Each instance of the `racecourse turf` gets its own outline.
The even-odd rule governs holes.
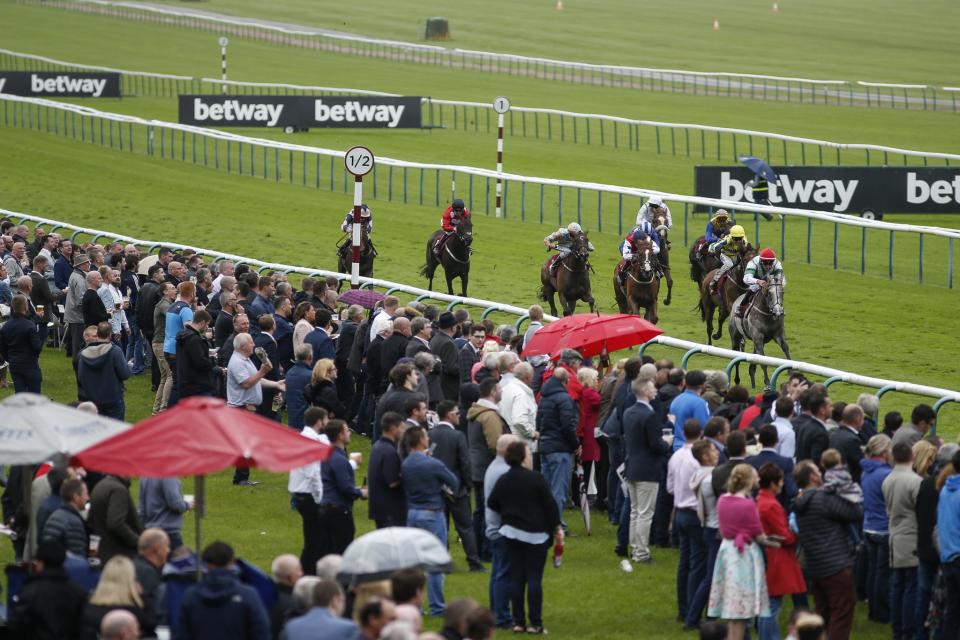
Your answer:
[[[278,181],[236,175],[144,154],[141,143],[133,154],[33,130],[0,126],[0,206],[146,239],[184,242],[258,258],[331,269],[337,225],[350,204],[350,194],[291,184],[285,168]],[[941,151],[960,149],[960,132],[954,114],[823,107],[592,88],[317,53],[235,40],[231,47],[232,79],[335,85],[481,101],[503,92],[520,105],[562,108],[664,120],[747,127],[849,142],[867,142]],[[946,387],[956,387],[956,292],[945,288],[944,247],[927,238],[927,283],[917,287],[915,241],[898,240],[894,282],[886,280],[885,238],[871,236],[867,277],[859,275],[859,232],[841,233],[841,271],[831,270],[832,228],[815,226],[812,265],[803,264],[805,225],[791,220],[787,230],[788,330],[793,357],[859,373]],[[613,529],[598,516],[594,536],[571,538],[563,569],[547,571],[545,622],[555,636],[596,638],[679,637],[673,594],[675,551],[657,551],[658,564],[625,576],[615,567]],[[219,59],[212,35],[5,3],[0,5],[0,19],[12,24],[5,47],[91,64],[197,75],[217,75]],[[508,137],[507,169],[516,173],[597,181],[691,193],[693,159],[657,153],[647,145],[640,151]],[[287,508],[286,476],[253,472],[264,483],[253,489],[231,487],[228,472],[211,478],[204,540],[229,539],[243,556],[266,568],[276,553],[299,549],[299,518]],[[535,301],[543,235],[556,227],[556,207],[546,218],[496,220],[478,214],[470,295],[525,306]],[[317,130],[291,140],[335,149],[366,142],[381,156],[489,167],[495,140],[487,133],[456,131],[337,132]],[[376,216],[377,276],[419,286],[424,240],[436,226],[440,208],[428,197],[423,205],[384,201],[371,200]],[[931,44],[893,64],[874,52],[838,66],[821,46],[822,58],[797,57],[795,70],[846,77],[859,70],[875,79],[909,80],[918,68],[940,77],[943,68],[919,65],[938,40],[923,26],[886,8],[868,13],[858,43],[873,37],[880,13],[929,37]],[[703,327],[695,311],[694,287],[686,277],[679,219],[674,239],[675,303],[660,309],[661,325],[670,336],[703,341]],[[610,281],[618,238],[604,209],[604,231],[596,229],[594,202],[584,220],[596,245],[594,287],[602,311],[613,309]],[[690,69],[732,63],[740,56],[681,47],[671,26],[657,21],[658,32],[673,45],[660,51],[666,66],[681,66],[689,53]],[[174,99],[127,98],[84,103],[98,109],[174,120]],[[74,398],[72,372],[61,352],[44,354],[45,390],[61,402]],[[128,419],[137,420],[150,413],[149,381],[141,375],[128,384]],[[461,572],[448,580],[448,597],[467,595],[485,601],[486,578]],[[948,404],[941,415],[941,431],[953,438],[959,433],[960,409]],[[886,637],[889,629],[866,622],[861,605],[854,637]],[[893,393],[884,397],[881,409],[907,411],[919,398]],[[370,25],[372,35],[403,37],[399,20]],[[958,217],[902,217],[897,220],[956,227]],[[762,223],[761,236],[779,250],[779,222]],[[834,399],[853,400],[862,389],[840,384],[831,388]],[[516,25],[530,26],[530,5],[517,5]],[[636,55],[618,38],[610,55]],[[369,527],[364,504],[356,509],[359,530]],[[679,358],[679,351],[654,347],[650,355]],[[719,366],[722,362],[698,355],[692,366]],[[753,29],[765,29],[768,16],[751,14]],[[549,48],[553,57],[575,57],[568,47]],[[705,219],[690,217],[690,236],[696,236]],[[252,135],[291,139],[277,132],[246,131]],[[631,46],[646,46],[641,25]],[[572,512],[567,518],[576,533],[583,529]],[[301,20],[299,14],[273,14],[276,19]],[[741,70],[770,71],[752,61]],[[477,40],[469,46],[495,46],[496,40]],[[326,24],[346,30],[367,30],[362,26]],[[203,7],[223,11],[225,3],[210,2]],[[367,452],[369,444],[358,438],[354,448]],[[802,41],[784,39],[783,52]],[[563,20],[577,15],[567,2]],[[589,37],[576,53],[589,54]],[[565,200],[565,220],[576,213]],[[780,17],[796,9],[783,2]],[[184,533],[192,541],[192,520]],[[304,3],[286,3],[291,12]],[[453,558],[464,567],[457,547]]]

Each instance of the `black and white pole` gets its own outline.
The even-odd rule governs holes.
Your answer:
[[[502,196],[503,153],[503,141],[504,117],[510,108],[510,102],[506,97],[500,96],[493,101],[493,108],[498,113],[497,123],[498,129],[496,173],[497,171],[496,194],[496,210],[495,214],[497,218],[501,218]]]
[[[370,172],[374,166],[374,156],[368,148],[361,146],[354,146],[347,151],[344,157],[345,166],[347,171],[354,176],[354,194],[352,236],[351,281],[351,288],[355,289],[359,288],[360,246],[362,219],[361,215],[362,197],[362,182],[363,176]]]
[[[229,41],[227,37],[220,37],[218,41],[221,49],[221,71],[222,91],[223,95],[227,94],[227,48]]]

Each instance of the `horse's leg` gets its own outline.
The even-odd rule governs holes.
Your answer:
[[[706,329],[708,345],[712,345],[714,307],[712,299],[708,295],[706,298],[702,298],[703,312],[703,317],[706,323]]]
[[[652,300],[654,301],[648,306],[646,310],[645,317],[648,321],[654,324],[657,324],[659,319],[658,314],[658,304],[656,300]]]
[[[454,276],[451,271],[445,268],[445,274],[447,285],[449,295],[454,295],[453,288],[453,282]]]
[[[667,295],[663,302],[664,304],[668,306],[671,304],[672,296],[672,291],[673,281],[671,271],[667,265],[665,275],[667,283],[668,291]]]
[[[731,349],[735,351],[743,351],[744,341],[739,332],[731,328],[730,332]],[[739,370],[739,362],[735,366],[734,384],[739,384],[741,380]]]
[[[782,326],[781,329],[775,337],[776,341],[781,348],[784,354],[787,359],[791,359],[787,342],[785,335],[785,330]]]
[[[551,311],[551,315],[557,316],[557,309],[555,303],[555,290],[549,285],[543,285],[543,293],[544,297],[549,304]]]
[[[460,278],[461,282],[462,294],[463,297],[467,297],[468,279],[469,273],[469,269],[462,272]]]

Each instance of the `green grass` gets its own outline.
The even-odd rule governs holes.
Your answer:
[[[427,0],[400,3],[378,0],[344,4],[292,0],[281,4],[242,0],[209,0],[202,9],[258,17],[406,41],[422,40],[425,19],[439,14],[451,20],[451,46],[600,63],[713,71],[733,71],[818,78],[947,84],[956,80],[956,70],[950,61],[959,53],[951,25],[960,20],[960,8],[947,0],[925,3],[922,10],[894,0],[839,2],[824,0],[779,2],[780,13],[771,12],[772,2],[740,0],[720,4],[704,0],[669,2],[617,0],[566,0],[563,11],[555,10],[555,0],[494,0],[480,3],[458,0],[441,4]],[[711,31],[714,18],[720,20],[720,32]]]
[[[781,5],[781,14],[739,3],[715,9],[723,27],[713,34],[703,1],[651,9],[645,4],[592,3],[589,21],[584,8],[571,1],[563,13],[553,11],[551,2],[510,4],[511,20],[500,24],[486,19],[508,6],[500,1],[475,6],[457,2],[442,9],[453,22],[455,45],[635,64],[897,80],[949,78],[947,17],[957,9],[942,2],[921,12],[875,3]],[[0,206],[147,239],[174,241],[294,264],[332,269],[338,222],[351,203],[350,193],[302,186],[298,155],[292,176],[283,157],[279,181],[252,178],[145,155],[141,138],[132,154],[59,136],[0,126]],[[516,104],[769,130],[847,142],[864,142],[942,151],[960,150],[960,131],[951,114],[779,104],[587,87],[324,54],[236,40],[230,45],[232,79],[346,86],[485,102],[503,92]],[[793,357],[859,373],[952,388],[956,386],[955,292],[943,288],[944,247],[927,238],[927,285],[915,285],[915,249],[898,239],[895,282],[885,280],[885,237],[869,236],[868,275],[832,270],[832,228],[815,225],[811,266],[803,263],[805,228],[792,222],[787,227],[788,327]],[[641,628],[648,637],[682,638],[673,618],[675,551],[656,551],[657,564],[626,576],[615,567],[613,529],[598,517],[594,536],[571,538],[563,569],[546,573],[546,624],[558,637],[628,638]],[[4,47],[83,63],[195,75],[218,75],[219,56],[214,35],[3,3],[0,20],[15,27],[6,31]],[[507,138],[507,169],[517,173],[609,182],[684,193],[692,191],[692,159],[656,153],[649,139],[638,152],[592,145],[539,141],[513,136]],[[265,568],[276,553],[300,549],[299,518],[287,507],[286,476],[253,472],[264,483],[252,490],[231,487],[229,471],[211,477],[204,540],[227,539],[247,558]],[[555,196],[548,194],[547,220],[498,220],[478,215],[470,295],[525,306],[535,301],[543,235],[557,226]],[[365,142],[381,157],[491,167],[495,140],[488,133],[457,131],[338,132],[330,130],[295,136],[297,142],[338,149]],[[377,276],[423,287],[417,271],[423,259],[423,244],[440,217],[429,175],[422,207],[412,191],[409,204],[382,201],[388,179],[382,170],[377,177]],[[423,3],[365,3],[352,13],[361,21],[342,24],[345,7],[325,6],[318,17],[300,0],[271,6],[213,0],[204,9],[269,12],[271,17],[413,40],[424,16],[439,12]],[[703,326],[696,315],[694,288],[683,272],[683,251],[675,251],[675,304],[660,309],[663,329],[674,337],[703,341]],[[594,290],[603,311],[614,307],[609,283],[618,237],[608,222],[597,230],[595,202],[587,202],[585,223],[596,246]],[[62,352],[44,353],[45,391],[60,402],[74,399],[72,371]],[[166,119],[175,117],[173,99],[137,98],[85,103],[106,110]],[[457,572],[448,580],[448,597],[468,595],[485,602],[486,580],[480,576]],[[128,419],[149,415],[149,380],[138,376],[127,385]],[[840,258],[843,269],[859,270],[859,232],[841,233]],[[940,431],[952,438],[960,434],[960,407],[948,404],[941,414]],[[861,605],[853,637],[886,638],[888,628],[867,622]],[[907,412],[920,398],[894,392],[884,398],[881,409]],[[830,388],[834,399],[852,401],[863,388],[841,384]],[[918,223],[957,226],[958,217],[903,217]],[[765,223],[761,233],[779,250],[779,226]],[[691,366],[721,367],[718,359],[696,356]],[[371,526],[361,504],[356,517],[360,533]],[[679,358],[680,352],[656,346],[649,355]],[[772,51],[770,57],[747,58],[746,49]],[[784,33],[771,27],[789,20],[796,33]],[[566,193],[564,219],[576,214]],[[698,216],[690,221],[692,236],[704,222]],[[288,140],[280,132],[245,132]],[[186,540],[193,540],[192,519],[185,526]],[[357,439],[353,449],[367,451],[367,443]],[[582,533],[579,521],[569,514],[575,532]]]

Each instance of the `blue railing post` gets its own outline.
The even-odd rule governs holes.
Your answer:
[[[701,347],[694,347],[686,352],[681,359],[680,364],[680,369],[686,369],[689,361],[692,356],[703,351]]]
[[[837,382],[843,381],[843,376],[833,376],[825,380],[823,384],[827,389],[831,385]]]
[[[735,367],[739,364],[743,362],[747,362],[749,360],[744,356],[739,356],[734,358],[730,361],[725,369],[725,372],[728,378],[729,379]]]
[[[955,402],[958,400],[954,397],[946,396],[937,400],[933,407],[935,415],[935,419],[934,423],[931,428],[931,434],[936,436],[937,423],[936,416],[938,416],[940,409],[946,404],[950,402]]]
[[[791,370],[795,367],[789,363],[778,366],[773,372],[770,378],[769,389],[777,389],[777,380],[782,373]]]

